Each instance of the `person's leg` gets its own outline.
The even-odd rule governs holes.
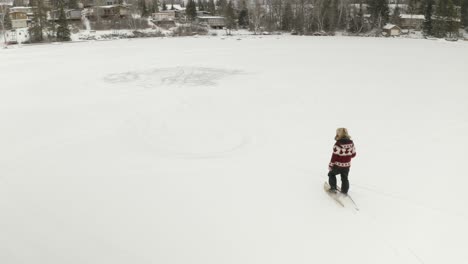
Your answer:
[[[340,172],[341,178],[341,192],[347,194],[349,190],[349,182],[348,178],[349,172],[349,168],[345,168],[341,169],[341,174]]]
[[[331,189],[335,189],[336,191],[337,187],[336,189],[337,184],[336,175],[338,174],[336,168],[334,167],[328,174],[329,180],[329,184],[331,188]]]

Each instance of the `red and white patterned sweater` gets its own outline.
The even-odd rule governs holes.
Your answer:
[[[355,157],[356,155],[356,150],[353,141],[349,139],[345,138],[337,141],[336,142],[333,148],[333,152],[329,167],[330,171],[334,166],[349,168],[351,165],[351,159]]]

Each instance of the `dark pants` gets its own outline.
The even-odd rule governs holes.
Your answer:
[[[350,168],[346,168],[335,166],[334,166],[332,170],[328,173],[329,181],[331,188],[336,189],[337,184],[336,175],[340,174],[341,178],[341,190],[343,193],[347,193],[349,189],[349,183],[348,176]]]

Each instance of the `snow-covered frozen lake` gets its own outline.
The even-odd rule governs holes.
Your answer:
[[[245,36],[240,39],[213,37],[127,40],[30,46],[0,50],[0,263],[94,264],[111,263],[211,264],[230,263],[255,264],[288,263],[419,264],[461,263],[467,259],[468,211],[467,133],[468,129],[468,42],[455,42],[378,38]],[[357,212],[352,207],[340,208],[323,191],[336,127],[346,126],[354,138],[358,153],[350,173],[350,193],[361,209]]]

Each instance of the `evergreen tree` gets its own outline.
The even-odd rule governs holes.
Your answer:
[[[285,6],[284,9],[282,19],[282,24],[281,26],[282,30],[290,31],[292,29],[293,25],[294,16],[291,3],[288,1]]]
[[[461,24],[467,31],[468,29],[468,0],[461,0]]]
[[[225,12],[226,28],[228,31],[229,36],[231,34],[231,30],[236,27],[235,15],[233,6],[232,1],[229,1],[227,5],[226,4]]]
[[[215,15],[216,11],[216,7],[214,1],[215,0],[209,0],[207,7],[207,11],[211,13],[209,14]]]
[[[217,7],[216,10],[219,15],[224,15],[226,12],[227,3],[226,0],[218,0],[216,3]]]
[[[76,0],[69,0],[68,3],[68,8],[71,9],[78,9],[79,5],[78,7],[78,1]]]
[[[435,13],[433,24],[433,32],[434,36],[442,38],[448,36],[452,37],[458,35],[458,31],[459,25],[457,13],[454,4],[452,0],[439,0],[438,4],[436,8]]]
[[[10,12],[9,8],[6,8],[4,12],[3,23],[4,28],[5,30],[9,30],[12,29],[12,23],[9,13]]]
[[[167,11],[167,8],[166,3],[164,0],[162,3],[162,9],[163,11]]]
[[[56,38],[56,33],[58,17],[60,14],[60,10],[61,4],[65,3],[61,0],[44,0],[44,6],[47,1],[48,3],[48,8],[43,12],[51,11],[51,16],[53,13],[53,19],[49,20],[47,18],[43,26],[43,32],[44,32],[47,39],[52,41],[57,39]]]
[[[461,0],[461,22],[463,27],[468,30],[468,0]]]
[[[238,23],[240,27],[244,28],[248,28],[249,24],[249,18],[248,9],[245,0],[242,0],[241,3],[240,10],[238,18]]]
[[[355,27],[354,32],[356,33],[361,33],[365,25],[364,15],[363,6],[363,2],[361,2],[359,6],[359,10],[358,10],[355,23]]]
[[[423,31],[425,35],[429,36],[433,35],[432,14],[433,16],[433,0],[428,0],[426,1],[425,10],[425,20],[423,23]]]
[[[349,31],[353,33],[360,33],[362,30],[364,26],[364,17],[363,6],[363,2],[361,1],[358,8],[354,7],[352,11],[352,15],[350,15],[350,20]]]
[[[196,10],[196,4],[194,0],[189,0],[186,7],[186,13],[187,17],[190,21],[194,21],[197,15]]]
[[[446,12],[446,5],[445,0],[439,0],[437,3],[436,8],[434,13],[433,28],[433,35],[437,37],[445,37],[446,31],[445,23],[444,19]]]
[[[44,29],[47,25],[47,21],[46,10],[44,5],[43,0],[35,0],[30,2],[30,5],[34,7],[33,12],[33,16],[31,25],[28,30],[29,32],[31,42],[41,42],[44,40],[43,31]]]
[[[151,13],[155,13],[159,12],[159,8],[158,4],[159,6],[158,0],[152,0],[151,3],[151,9],[150,7]]]
[[[175,10],[174,3],[172,1],[170,10]]]
[[[416,1],[418,0],[408,0],[407,11],[408,13],[412,15],[417,13],[417,3]]]
[[[300,8],[296,7],[296,11],[293,24],[293,27],[298,33],[303,34],[305,33],[305,13],[303,7],[301,6]]]
[[[139,3],[140,13],[142,17],[148,17],[149,15],[149,11],[146,4],[146,0],[140,0]]]
[[[368,7],[369,12],[371,15],[372,22],[372,26],[377,26],[379,29],[389,21],[389,8],[387,0],[369,0]]]
[[[401,26],[401,12],[399,7],[398,4],[395,8],[393,13],[390,19],[391,23],[395,25]]]
[[[199,0],[197,2],[198,10],[200,11],[204,11],[205,9],[204,8],[203,1]]]
[[[59,12],[60,12],[58,22],[57,21],[58,25],[57,30],[56,37],[58,41],[70,41],[70,32],[64,9],[64,6],[63,2],[61,2]]]
[[[58,10],[59,8],[59,0],[49,0],[48,3],[49,7],[53,10]]]
[[[324,30],[332,32],[336,30],[338,17],[337,15],[339,11],[338,10],[338,1],[336,0],[327,0],[322,7],[322,14],[324,17],[324,21],[323,28],[319,29],[320,30]]]
[[[446,25],[446,27],[447,33],[449,37],[458,37],[459,32],[458,31],[460,25],[458,21],[458,15],[453,1],[452,0],[448,0],[447,3]]]

